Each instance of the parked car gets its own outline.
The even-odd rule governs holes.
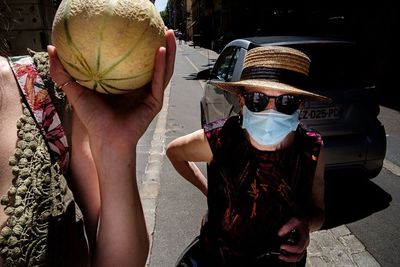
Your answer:
[[[227,44],[219,55],[213,67],[199,72],[198,77],[206,80],[203,97],[200,104],[202,125],[218,119],[237,114],[240,110],[237,97],[212,85],[211,81],[238,81],[240,77],[246,52],[254,47],[269,45],[279,45],[291,47],[301,50],[311,58],[310,76],[317,92],[330,97],[333,101],[329,103],[323,103],[307,101],[300,113],[301,121],[320,132],[324,140],[326,156],[326,172],[341,171],[355,171],[364,177],[372,178],[378,175],[382,168],[386,152],[386,135],[384,127],[378,119],[379,109],[376,94],[378,89],[375,85],[373,77],[373,68],[370,68],[372,59],[362,55],[357,43],[346,39],[319,37],[295,36],[270,36],[239,39],[234,40]]]

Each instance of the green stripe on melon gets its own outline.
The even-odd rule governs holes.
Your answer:
[[[148,0],[85,0],[63,0],[56,13],[53,24],[52,41],[56,47],[58,55],[64,67],[76,81],[88,88],[104,93],[121,94],[141,87],[150,82],[153,72],[155,53],[160,46],[165,46],[164,24],[159,14],[152,3]]]

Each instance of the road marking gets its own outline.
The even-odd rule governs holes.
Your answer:
[[[198,73],[199,71],[199,70],[190,59],[186,56],[185,57],[186,59],[192,66]]]
[[[386,159],[384,159],[383,166],[385,168],[394,174],[398,176],[400,176],[400,167],[392,162]]]

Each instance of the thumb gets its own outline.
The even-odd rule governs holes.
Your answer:
[[[61,63],[60,62],[56,54],[56,49],[54,46],[50,45],[48,45],[47,48],[49,59],[50,69],[50,73],[53,77],[54,71],[54,70],[60,68]]]
[[[50,61],[50,62],[53,66],[55,55],[56,57],[56,53],[55,49],[57,48],[53,47],[55,46],[49,45],[48,44],[47,49]]]
[[[278,236],[283,237],[290,233],[290,231],[298,226],[299,222],[296,218],[290,218],[280,229],[278,232]]]
[[[72,78],[65,70],[62,64],[57,55],[56,49],[53,45],[48,45],[47,48],[48,53],[49,57],[50,71],[50,75],[54,82],[59,85],[71,80],[72,80]]]

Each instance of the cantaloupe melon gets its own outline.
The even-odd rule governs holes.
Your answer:
[[[60,5],[55,15],[52,32],[52,42],[64,67],[77,82],[86,87],[102,93],[121,94],[141,87],[151,80],[154,66],[155,53],[160,46],[165,46],[165,27],[162,19],[153,4],[148,0],[63,0]]]

